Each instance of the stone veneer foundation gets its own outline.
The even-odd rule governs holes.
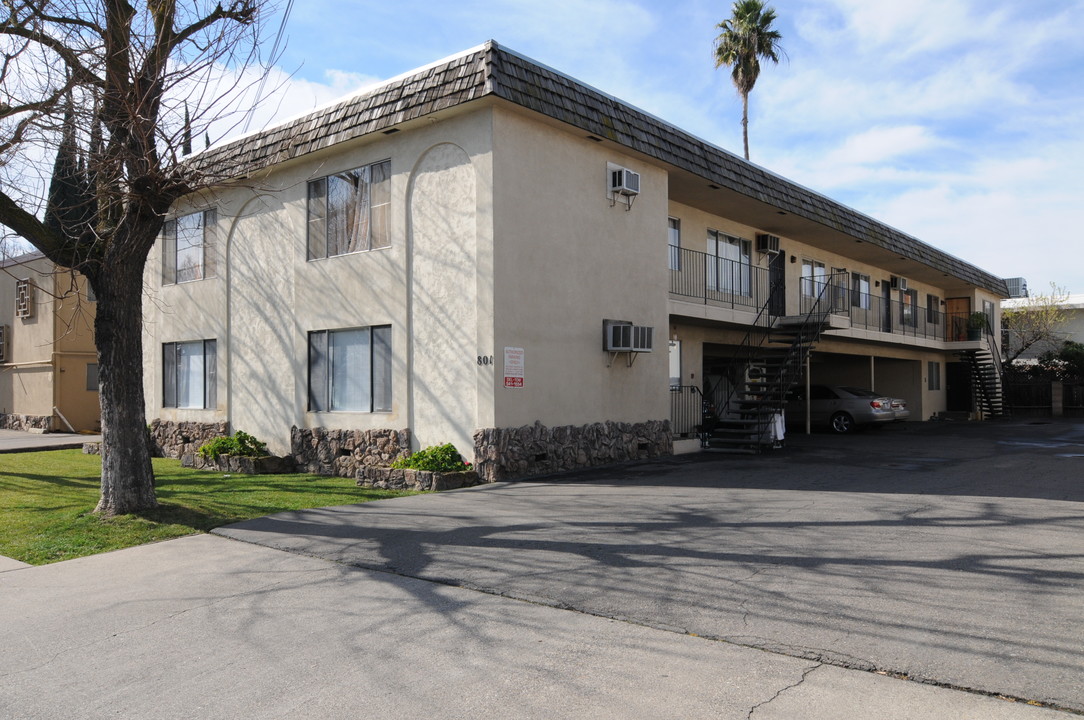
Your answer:
[[[330,430],[322,428],[302,429],[295,426],[291,430],[291,454],[296,462],[298,471],[314,474],[358,478],[360,468],[375,466],[388,466],[397,459],[410,454],[411,434],[408,429],[397,430],[385,429],[363,430]]]
[[[547,427],[540,423],[516,428],[490,428],[474,431],[475,470],[485,482],[516,479],[632,460],[643,460],[672,454],[672,436],[669,419],[637,423],[604,422],[578,426]]]
[[[149,430],[152,456],[180,459],[187,455],[195,455],[200,447],[215,438],[229,435],[228,422],[204,423],[190,421],[166,421],[155,419],[151,421]]]
[[[39,430],[47,432],[52,429],[52,416],[40,416],[26,415],[11,413],[0,413],[0,429],[23,431],[35,430]]]

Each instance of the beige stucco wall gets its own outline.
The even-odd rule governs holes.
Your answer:
[[[53,416],[56,406],[76,430],[95,430],[99,425],[98,394],[86,389],[86,368],[88,363],[96,363],[93,340],[94,304],[87,301],[85,294],[85,279],[67,270],[56,271],[51,262],[41,257],[22,261],[8,261],[0,272],[0,323],[6,327],[6,362],[0,365],[0,412],[36,416]],[[29,279],[33,288],[34,309],[30,318],[15,317],[16,283],[23,278]],[[53,428],[66,431],[68,427],[58,419]]]
[[[488,251],[490,120],[484,107],[478,112],[454,117],[391,136],[354,142],[283,164],[241,186],[218,189],[174,209],[177,216],[208,205],[218,209],[219,258],[216,278],[162,287],[160,244],[152,252],[147,271],[145,350],[150,371],[145,376],[148,417],[206,422],[223,420],[266,441],[273,452],[288,452],[290,426],[343,429],[412,428],[417,446],[452,440],[466,453],[470,448],[469,432],[489,420],[477,399],[491,393],[474,385],[477,332],[489,316],[487,301],[479,298],[477,267]],[[390,247],[313,261],[306,261],[306,196],[308,180],[391,159]],[[392,412],[307,412],[308,338],[309,331],[388,325],[392,326]],[[162,343],[213,338],[218,341],[218,408],[209,410],[162,408]],[[412,220],[420,222],[419,252],[412,251]],[[452,424],[470,429],[449,439],[447,429]],[[423,274],[410,293],[412,270]],[[455,344],[458,362],[446,356]],[[434,212],[453,224],[443,228]],[[411,363],[419,363],[411,384]],[[433,317],[435,309],[445,313],[443,320]],[[472,178],[476,189],[464,190]],[[437,341],[434,325],[443,333]]]
[[[494,112],[494,331],[492,348],[485,353],[494,356],[493,377],[497,427],[514,427],[539,422],[545,425],[576,425],[609,420],[628,422],[662,419],[669,417],[666,296],[667,280],[665,237],[668,184],[666,171],[574,133],[564,132],[516,112],[500,109]],[[654,327],[654,352],[639,354],[630,368],[624,354],[612,360],[603,350],[603,319],[623,320]],[[607,196],[607,162],[641,173],[641,192],[628,212],[620,201],[612,207]],[[524,349],[524,387],[504,387],[504,348]]]
[[[937,338],[910,338],[857,328],[826,333],[815,348],[815,358],[829,352],[839,359],[838,367],[822,364],[815,374],[817,382],[858,384],[909,400],[913,420],[925,419],[946,408],[945,365],[956,360],[954,345]],[[796,315],[800,306],[802,258],[823,262],[829,273],[836,267],[870,276],[870,294],[879,297],[895,272],[870,263],[825,250],[801,239],[783,236],[779,243],[787,259],[785,264],[787,313]],[[683,384],[702,384],[704,343],[728,345],[740,342],[745,332],[724,326],[706,327],[689,319],[702,309],[690,304],[670,303],[678,314],[671,318],[671,336],[681,341]],[[752,241],[761,229],[671,199],[668,214],[681,220],[681,242],[683,248],[704,252],[707,248],[707,230],[712,229]],[[919,313],[927,304],[927,294],[939,297],[938,312],[945,313],[944,300],[953,297],[967,297],[974,312],[982,309],[982,300],[997,301],[992,293],[948,279],[944,285],[936,285],[909,277],[909,286],[918,293]],[[928,364],[932,361],[940,363],[940,390],[929,390]],[[758,267],[767,268],[770,257],[754,252],[752,260]],[[1000,313],[998,309],[994,316],[995,338],[999,341]],[[893,327],[899,327],[898,306],[893,306]],[[737,323],[748,322],[741,313],[729,313]],[[899,303],[901,292],[893,290],[890,298]],[[666,243],[665,234],[660,232],[659,243]]]

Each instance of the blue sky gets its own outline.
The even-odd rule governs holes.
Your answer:
[[[1084,3],[1066,0],[775,0],[787,60],[764,69],[751,98],[751,160],[1002,276],[1025,276],[1033,292],[1047,290],[1051,282],[1079,293],[1084,287]],[[453,3],[401,0],[394,2],[296,1],[285,28],[286,45],[278,66],[287,75],[272,105],[279,120],[358,89],[494,39],[504,45],[652,113],[716,145],[741,154],[740,101],[725,69],[715,70],[711,53],[716,23],[728,16],[731,3],[700,0],[460,0]],[[266,107],[251,128],[274,120]]]

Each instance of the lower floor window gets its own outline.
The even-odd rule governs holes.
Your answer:
[[[86,367],[86,391],[99,392],[98,363],[88,363]]]
[[[309,411],[387,412],[391,410],[391,326],[371,327],[309,332]]]
[[[215,408],[217,404],[216,340],[201,340],[201,341],[169,343],[163,344],[163,406],[182,408]]]
[[[928,390],[933,391],[939,391],[941,388],[941,366],[940,362],[934,361],[928,361]]]

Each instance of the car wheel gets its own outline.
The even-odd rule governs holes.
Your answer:
[[[841,434],[847,434],[855,431],[855,423],[852,417],[848,414],[844,412],[839,412],[832,416],[830,421],[832,430],[836,433]]]

